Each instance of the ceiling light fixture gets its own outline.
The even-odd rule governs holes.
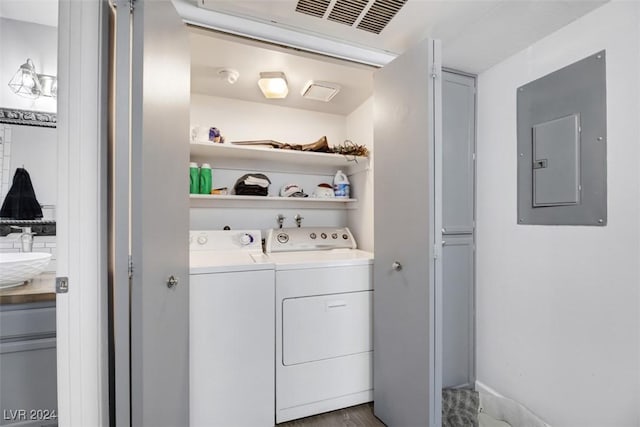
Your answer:
[[[21,65],[16,73],[11,79],[8,85],[13,92],[20,96],[33,99],[43,96],[57,98],[57,78],[54,76],[37,73],[33,62],[30,58],[25,63]]]
[[[331,82],[310,80],[306,84],[301,92],[301,94],[304,98],[318,101],[329,102],[341,89],[340,85]]]
[[[258,84],[264,96],[269,99],[280,99],[285,98],[288,94],[288,87],[286,77],[283,72],[261,72]]]

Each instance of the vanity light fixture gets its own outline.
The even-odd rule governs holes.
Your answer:
[[[11,79],[8,85],[13,92],[20,96],[33,99],[43,96],[57,98],[57,78],[54,76],[37,73],[33,62],[30,58],[25,63],[21,65],[16,73]]]
[[[286,77],[283,72],[261,72],[258,84],[264,96],[269,99],[279,99],[286,98],[288,91],[288,87]]]

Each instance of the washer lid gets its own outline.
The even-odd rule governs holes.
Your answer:
[[[190,274],[201,274],[227,272],[252,271],[258,270],[273,269],[274,267],[272,263],[265,259],[257,258],[252,257],[250,253],[242,252],[235,252],[227,253],[219,251],[192,251],[190,254]]]

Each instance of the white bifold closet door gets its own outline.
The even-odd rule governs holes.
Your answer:
[[[475,77],[447,71],[443,73],[442,96],[443,116],[442,139],[443,151],[442,184],[443,189],[442,208],[443,215],[442,226],[443,237],[442,244],[443,249],[442,322],[443,387],[473,387],[475,382],[475,305],[474,280],[475,242],[474,238],[475,216]]]
[[[441,379],[442,363],[440,359],[441,333],[441,227],[441,93],[442,77],[439,41],[425,40],[376,72],[374,76],[374,144],[375,148],[374,189],[374,228],[375,250],[374,281],[374,413],[389,426],[439,426],[441,422]]]

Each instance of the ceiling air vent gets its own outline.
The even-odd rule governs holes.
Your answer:
[[[351,26],[354,24],[369,2],[369,0],[337,0],[328,17],[329,20],[342,23]]]
[[[404,5],[407,0],[376,0],[369,9],[363,18],[357,26],[357,28],[377,34],[381,32],[389,22]]]
[[[340,90],[340,85],[331,82],[321,81],[314,81],[312,80],[307,82],[301,93],[304,98],[318,101],[329,102]]]
[[[323,17],[330,3],[330,0],[299,0],[296,6],[296,11],[302,13],[321,18]]]
[[[296,11],[323,19],[326,15],[326,19],[360,29],[372,33],[379,34],[396,14],[403,7],[407,0],[299,0],[296,6]],[[327,9],[331,6],[331,8],[327,14]]]

